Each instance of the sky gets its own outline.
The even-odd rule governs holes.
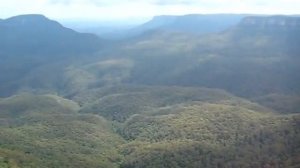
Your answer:
[[[300,0],[0,0],[0,18],[4,19],[13,16],[23,14],[42,14],[50,18],[60,20],[100,20],[104,21],[115,20],[126,20],[142,18],[150,18],[157,15],[179,15],[201,13],[201,14],[218,13],[236,13],[259,14],[300,14]]]

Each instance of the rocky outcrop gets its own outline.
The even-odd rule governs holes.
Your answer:
[[[240,23],[239,25],[245,27],[265,28],[294,28],[300,28],[300,17],[286,16],[248,16],[250,17],[245,17]]]

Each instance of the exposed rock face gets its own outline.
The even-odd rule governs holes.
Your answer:
[[[252,16],[244,18],[240,23],[240,26],[254,27],[259,28],[294,28],[300,28],[300,17],[284,16],[269,16],[265,17],[257,16]]]

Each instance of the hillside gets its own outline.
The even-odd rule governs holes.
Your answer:
[[[122,158],[115,148],[124,142],[118,135],[114,134],[110,124],[106,120],[99,116],[77,113],[79,106],[74,102],[52,95],[42,95],[22,94],[0,100],[0,105],[0,156],[2,162],[14,167],[78,167],[117,167],[118,161]],[[0,159],[0,165],[2,164]]]
[[[118,86],[114,87],[111,87],[88,91],[84,91],[83,93],[76,95],[73,99],[79,102],[82,106],[80,112],[85,113],[96,113],[110,120],[115,120],[119,122],[124,122],[132,116],[138,114],[154,114],[162,112],[165,113],[179,111],[175,109],[181,106],[193,104],[195,102],[202,102],[228,104],[235,104],[240,106],[244,106],[250,109],[261,111],[270,111],[265,108],[229,94],[221,90],[214,89],[200,88],[176,87],[160,87],[138,86]]]
[[[80,112],[85,113],[94,113],[103,116],[109,120],[121,122],[122,123],[116,124],[118,133],[129,142],[121,147],[121,152],[126,158],[120,167],[213,167],[222,165],[226,167],[263,167],[268,165],[290,167],[299,165],[297,158],[299,155],[299,147],[297,143],[300,137],[297,133],[299,130],[299,115],[281,115],[273,112],[269,109],[246,100],[231,95],[223,91],[203,88],[155,87],[129,86],[125,87],[104,88],[100,90],[95,90],[79,95],[74,99],[84,104]],[[285,140],[282,135],[290,137]],[[281,153],[285,153],[285,157],[281,157]],[[81,102],[88,99],[87,103]],[[259,154],[260,159],[256,158]]]
[[[297,159],[299,155],[299,115],[288,114],[282,115],[260,105],[232,95],[221,90],[201,88],[168,87],[130,86],[119,86],[84,92],[73,97],[74,101],[52,95],[34,95],[26,93],[0,100],[1,123],[0,128],[0,156],[2,160],[1,164],[19,167],[72,167],[76,166],[85,167],[200,167],[214,167],[221,165],[228,167],[263,167],[270,165],[288,167],[296,167],[300,164]],[[79,102],[80,106],[75,101]]]
[[[64,66],[64,62],[70,63],[71,61],[80,57],[89,57],[102,48],[104,42],[95,35],[89,34],[78,33],[70,29],[64,27],[56,21],[53,21],[41,15],[21,15],[3,20],[0,24],[0,59],[0,70],[2,74],[0,78],[0,91],[2,96],[6,96],[10,95],[22,87],[41,87],[50,90],[56,89],[60,86],[52,86],[48,83],[58,83],[57,79]],[[46,82],[41,81],[46,76],[52,78]],[[28,79],[31,83],[27,83]]]
[[[181,33],[174,33],[166,31],[154,31],[139,37],[133,40],[129,43],[124,43],[124,46],[111,55],[115,57],[118,56],[123,59],[126,58],[135,65],[131,68],[131,73],[127,80],[128,83],[152,85],[170,85],[193,86],[199,86],[224,89],[237,95],[248,97],[259,96],[266,94],[278,93],[283,94],[299,94],[299,86],[300,78],[298,74],[299,68],[299,48],[296,44],[300,43],[299,29],[295,29],[295,26],[286,26],[282,32],[278,33],[273,33],[278,27],[272,27],[262,30],[251,27],[243,26],[243,22],[225,32],[216,34],[198,36],[193,34]],[[286,20],[297,19],[297,17],[292,17],[285,16]],[[278,23],[282,21],[282,17],[279,17]],[[267,20],[270,17],[261,17]],[[256,26],[261,28],[261,25]]]
[[[132,143],[125,145],[123,152],[127,155],[121,167],[264,167],[268,166],[279,167],[299,167],[299,144],[298,146],[299,137],[298,133],[299,129],[299,116],[284,116],[278,117],[265,115],[231,106],[225,106],[209,104],[203,104],[205,105],[188,107],[180,113],[176,115],[167,115],[159,117],[135,116],[125,127],[124,133],[128,138],[135,139]]]

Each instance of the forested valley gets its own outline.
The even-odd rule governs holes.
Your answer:
[[[300,16],[288,16],[224,14],[169,16],[157,16],[148,22],[128,30],[114,34],[80,33],[42,15],[22,15],[0,20],[0,168],[120,168],[300,168]]]

